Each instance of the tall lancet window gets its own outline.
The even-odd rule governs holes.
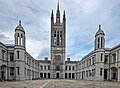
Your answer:
[[[62,31],[60,31],[60,45],[62,45]]]
[[[103,37],[101,37],[101,48],[103,48]]]
[[[56,45],[56,30],[54,33],[54,45]]]
[[[21,45],[23,45],[23,35],[21,33]]]
[[[57,33],[57,45],[59,45],[59,30]]]
[[[99,49],[100,39],[100,38],[98,38],[98,47]]]
[[[20,38],[19,33],[17,35],[17,45],[20,45],[20,40],[19,42]]]

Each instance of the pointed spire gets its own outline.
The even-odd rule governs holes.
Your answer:
[[[65,17],[65,9],[64,12],[63,17]]]
[[[101,29],[101,25],[99,25],[99,29]]]
[[[19,25],[21,25],[21,20],[19,20]]]
[[[59,11],[59,0],[58,0],[57,11]]]
[[[59,4],[59,0],[58,1],[57,7],[56,18],[56,23],[60,23],[60,15]]]
[[[53,9],[52,10],[51,17],[53,17],[54,16]]]

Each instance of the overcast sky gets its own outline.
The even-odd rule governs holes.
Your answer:
[[[61,16],[62,17],[64,9],[66,11],[67,19],[67,45],[66,50],[67,50],[66,54],[66,58],[69,57],[73,60],[79,60],[94,49],[94,36],[98,29],[98,25],[101,24],[103,29],[105,33],[105,41],[106,39],[105,47],[107,48],[111,48],[119,44],[120,42],[120,0],[60,0],[60,4]],[[26,44],[27,50],[34,58],[39,59],[44,59],[44,57],[50,57],[50,17],[52,9],[54,10],[54,15],[55,17],[56,10],[57,0],[0,0],[0,41],[5,44],[7,43],[9,44],[14,43],[14,32],[15,28],[18,24],[18,20],[22,20],[22,25],[24,28],[26,32],[26,37],[27,37],[26,41],[27,45]]]

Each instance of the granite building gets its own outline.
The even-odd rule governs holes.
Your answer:
[[[49,78],[55,79],[53,78],[62,79],[68,79],[87,80],[102,80],[100,81],[107,80],[113,80],[120,81],[120,45],[118,45],[112,48],[105,48],[105,34],[100,24],[98,30],[95,35],[94,46],[94,50],[84,57],[79,61],[71,61],[70,58],[66,58],[66,14],[64,10],[62,21],[60,20],[60,16],[59,1],[57,5],[56,17],[56,19],[54,15],[53,10],[52,9],[51,18],[51,35],[50,56],[50,60],[46,57],[45,56],[45,60],[37,60],[30,55],[26,50],[26,37],[24,28],[23,28],[20,20],[18,25],[15,29],[14,38],[14,44],[5,44],[1,42],[0,43],[0,80],[22,80],[41,79],[51,79]]]

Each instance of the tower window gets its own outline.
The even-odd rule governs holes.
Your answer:
[[[108,61],[108,55],[105,55],[105,63],[109,62]]]
[[[99,47],[100,39],[98,37],[98,49]]]
[[[56,45],[56,30],[54,33],[54,45]]]
[[[20,37],[18,32],[17,39],[17,45],[20,45]]]
[[[102,46],[103,42],[103,38],[101,36],[101,48],[103,48],[103,44]]]
[[[18,36],[19,38],[19,34],[18,32]]]
[[[116,53],[115,53],[113,55],[112,53],[113,60],[114,65],[116,61]]]
[[[56,30],[54,33],[54,37],[56,37]]]
[[[12,53],[10,53],[10,61],[14,61],[14,54]]]
[[[19,51],[17,51],[17,59],[19,59]]]
[[[59,30],[57,33],[57,45],[59,45]]]
[[[2,50],[2,57],[3,61],[5,57],[5,52],[6,51]]]
[[[101,60],[102,62],[103,54],[103,53],[101,53]]]
[[[89,67],[91,64],[91,59],[89,59]]]
[[[92,64],[93,66],[95,62],[94,61],[94,57],[92,57]]]
[[[17,67],[17,73],[19,76],[20,72],[20,67]]]
[[[23,35],[21,33],[21,40],[20,38],[21,44],[19,45],[23,45]]]
[[[58,64],[56,67],[57,72],[58,71],[60,70],[60,66]]]
[[[62,45],[62,31],[60,31],[60,45]]]
[[[102,76],[102,68],[100,68],[100,76]]]

